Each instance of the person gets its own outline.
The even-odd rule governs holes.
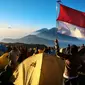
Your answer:
[[[38,51],[39,47],[37,46],[34,51],[33,55],[38,54]]]
[[[78,78],[79,84],[80,85],[85,85],[85,62],[82,62],[82,65],[80,69],[79,70]]]
[[[8,57],[10,50],[11,50],[9,46],[8,45],[7,50],[1,57],[0,55],[0,70],[1,72],[4,68],[9,62],[9,58]]]
[[[50,54],[50,47],[46,47],[44,52],[48,54]]]
[[[79,47],[78,51],[80,51],[84,48],[85,48],[84,44],[81,44],[83,45]]]
[[[81,48],[85,47],[83,43],[81,47],[83,47]]]
[[[10,51],[8,56],[9,60],[11,60],[14,67],[14,70],[18,65],[18,60],[20,55],[20,51],[19,50],[17,47],[12,47],[14,48]]]
[[[67,53],[65,54],[70,54],[70,44],[68,44],[68,46],[65,51]]]
[[[33,55],[34,52],[33,48],[29,48],[27,54],[27,58]]]
[[[79,69],[81,64],[80,59],[80,57],[78,57],[78,47],[76,45],[72,45],[70,48],[70,54],[60,53],[59,50],[60,49],[59,46],[58,41],[56,38],[55,43],[56,57],[58,55],[59,56],[65,60],[65,69],[63,74],[64,80],[64,85],[78,85],[78,80],[77,82],[78,78],[78,69]]]
[[[83,47],[83,48],[79,50],[79,54],[81,59],[81,69],[80,67],[78,74],[79,72],[78,77],[79,75],[79,79],[78,82],[79,80],[79,85],[85,85],[85,47]]]
[[[10,83],[10,79],[13,73],[12,69],[13,65],[11,61],[8,63],[8,66],[7,64],[2,72],[0,72],[0,85],[14,85],[11,81]]]
[[[55,55],[55,49],[51,47],[50,52],[50,54]]]

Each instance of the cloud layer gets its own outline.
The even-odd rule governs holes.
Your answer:
[[[13,38],[13,39],[22,37],[31,33],[37,29],[35,28],[30,28],[32,27],[29,28],[25,27],[27,28],[23,27],[9,27],[11,26],[7,27],[3,27],[3,29],[0,25],[0,40],[4,38]]]

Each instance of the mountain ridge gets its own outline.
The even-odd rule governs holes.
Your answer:
[[[73,37],[58,33],[57,30],[57,29],[58,28],[54,27],[50,29],[44,28],[43,28],[39,30],[37,30],[30,34],[31,35],[24,36],[21,38],[16,39],[6,38],[1,41],[4,42],[9,42],[10,44],[10,42],[14,43],[18,42],[28,44],[44,44],[48,46],[54,46],[54,41],[57,37],[58,38],[61,46],[65,46],[70,43],[71,44],[76,44],[73,42],[79,42],[81,41],[77,38]]]

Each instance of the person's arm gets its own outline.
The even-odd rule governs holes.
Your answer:
[[[13,72],[12,73],[11,62],[9,62],[9,63],[6,67],[5,65],[4,72],[3,70],[0,74],[0,80],[4,82],[4,78],[6,81],[9,81],[10,77],[11,77]]]
[[[56,56],[58,55],[60,57],[64,59],[67,59],[71,56],[63,53],[60,53],[59,49],[60,51],[58,40],[56,38],[55,42],[55,46]]]

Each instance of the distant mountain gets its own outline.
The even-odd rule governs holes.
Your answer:
[[[77,43],[78,44],[82,43],[80,40],[74,37],[68,36],[64,34],[59,34],[61,33],[57,32],[57,28],[54,27],[54,28],[49,29],[45,28],[38,30],[29,35],[23,37],[18,39],[12,39],[6,38],[2,40],[2,42],[15,43],[17,42],[29,44],[43,44],[49,46],[54,46],[54,41],[57,37],[58,38],[61,46],[64,47],[68,45],[66,44],[73,44]]]
[[[49,30],[46,28],[42,28],[42,29],[35,31],[38,32],[44,32]]]
[[[79,39],[74,37],[68,36],[64,34],[59,34],[61,33],[57,32],[57,28],[53,27],[55,28],[48,29],[47,31],[47,29],[43,31],[42,30],[44,29],[39,30],[38,34],[37,32],[36,34],[37,31],[36,31],[33,33],[37,35],[36,36],[40,37],[45,39],[54,40],[57,38],[60,40],[68,41],[68,40],[72,41],[72,39],[76,41],[79,41]]]
[[[53,29],[50,29],[42,31],[42,30],[41,28],[40,32],[38,32],[36,36],[46,39],[53,40],[55,40],[57,36],[56,35],[57,31],[56,28],[51,28]],[[36,32],[37,32],[37,31],[36,30]]]
[[[3,39],[2,42],[6,42],[11,43],[9,42],[13,43],[20,42],[20,43],[31,44],[43,44],[49,46],[53,46],[53,44],[54,44],[52,40],[48,40],[43,38],[38,37],[35,35],[29,35],[22,38],[18,39]]]
[[[15,39],[5,38],[1,41],[4,42],[11,43],[9,42],[14,43],[18,41],[18,39]]]

